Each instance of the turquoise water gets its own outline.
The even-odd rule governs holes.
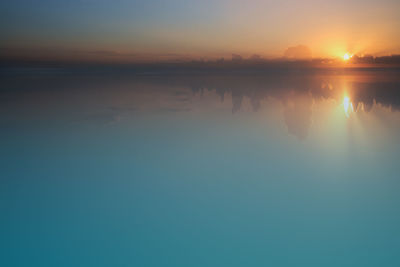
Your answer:
[[[399,211],[400,197],[400,74],[398,70],[327,70],[298,72],[217,74],[105,74],[49,72],[8,73],[1,75],[0,108],[0,211],[0,266],[399,266],[400,215]]]

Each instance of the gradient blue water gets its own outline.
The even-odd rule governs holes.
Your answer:
[[[261,81],[258,89],[246,77],[242,85],[222,79],[217,84],[207,78],[199,88],[197,78],[143,77],[96,77],[60,75],[5,76],[1,94],[0,167],[1,171],[0,204],[0,266],[400,266],[398,242],[400,238],[399,192],[400,116],[396,105],[398,97],[391,86],[383,88],[387,94],[374,94],[375,101],[370,111],[358,111],[347,118],[341,105],[342,89],[347,86],[350,93],[359,90],[367,96],[377,81],[393,81],[382,74],[351,74],[312,76],[304,89],[291,86],[302,82],[286,76],[272,85],[289,89],[264,95],[263,90],[275,90]],[[322,80],[331,84],[330,94],[322,96],[315,93],[314,83],[325,89]],[[262,99],[259,109],[254,108],[256,99]],[[296,82],[286,84],[288,77]],[[364,87],[359,89],[360,76]],[[389,103],[378,99],[393,99]]]

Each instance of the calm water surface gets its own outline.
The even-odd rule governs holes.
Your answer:
[[[261,73],[210,74],[96,73],[40,70],[32,71],[5,71],[0,78],[0,266],[400,266],[400,70],[332,70]]]

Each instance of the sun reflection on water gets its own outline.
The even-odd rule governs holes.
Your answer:
[[[345,96],[343,102],[344,111],[347,118],[348,117],[349,117],[352,112],[354,112],[353,103],[351,102],[349,97]]]

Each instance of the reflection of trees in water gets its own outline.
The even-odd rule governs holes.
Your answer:
[[[284,119],[288,128],[288,132],[296,136],[300,139],[305,139],[312,120],[312,104],[313,100],[311,92],[313,88],[319,87],[318,97],[329,97],[328,92],[323,92],[325,89],[320,87],[320,83],[312,76],[294,75],[285,75],[280,74],[276,75],[241,75],[237,77],[230,76],[220,77],[202,77],[202,79],[196,81],[196,85],[192,86],[193,92],[197,93],[201,87],[210,90],[215,90],[220,97],[222,102],[225,93],[230,93],[232,96],[232,114],[240,110],[244,97],[249,98],[253,111],[259,111],[261,104],[261,100],[270,97],[280,100],[284,107]]]
[[[353,88],[352,93],[352,97],[353,103],[357,106],[362,103],[365,111],[369,111],[372,109],[374,102],[383,106],[392,108],[394,110],[400,110],[400,82],[393,82],[389,83],[381,82],[373,82],[369,83],[357,83]]]
[[[397,78],[393,79],[395,75],[381,71],[377,78],[375,72],[373,77],[368,79],[368,73],[358,73],[345,75],[302,73],[284,73],[248,75],[244,74],[238,75],[208,75],[193,77],[186,77],[181,79],[187,80],[195,93],[201,90],[215,90],[223,102],[225,93],[232,94],[232,112],[234,113],[240,110],[244,97],[248,97],[254,111],[259,111],[261,100],[270,97],[277,99],[284,105],[284,119],[288,128],[288,132],[295,135],[301,139],[305,139],[312,121],[312,106],[313,100],[324,99],[334,99],[341,103],[343,99],[343,92],[347,91],[355,107],[363,105],[365,111],[370,111],[373,106],[374,102],[386,107],[390,107],[394,110],[400,110],[400,79]]]
[[[284,105],[285,106],[284,113],[285,122],[288,128],[288,132],[296,136],[300,139],[305,139],[307,136],[309,127],[311,126],[312,118],[312,103],[313,101],[310,94],[298,94],[294,90],[291,95],[286,99]]]
[[[345,90],[356,109],[361,103],[366,111],[370,111],[375,102],[385,107],[389,107],[393,110],[400,110],[400,70],[379,70],[371,71],[341,70],[272,70],[268,72],[234,73],[161,74],[143,75],[117,74],[91,75],[87,74],[49,75],[37,76],[27,75],[17,76],[11,75],[2,77],[0,101],[4,109],[11,103],[13,107],[21,107],[30,114],[34,110],[40,112],[47,109],[51,110],[72,107],[78,110],[88,110],[88,106],[92,105],[111,107],[118,107],[118,110],[106,110],[116,116],[124,110],[130,112],[132,108],[139,111],[141,107],[161,108],[162,112],[171,111],[188,110],[187,102],[190,98],[190,93],[186,90],[190,87],[195,94],[201,94],[204,90],[215,91],[221,101],[224,101],[225,94],[232,95],[232,113],[241,110],[245,98],[249,99],[253,110],[258,111],[261,106],[261,101],[268,98],[278,99],[284,105],[283,118],[288,128],[288,132],[302,139],[306,137],[311,123],[313,101],[321,99],[335,99],[338,103],[342,103]],[[177,88],[186,88],[177,93]],[[20,106],[11,101],[19,101]],[[172,99],[180,101],[175,103]]]

